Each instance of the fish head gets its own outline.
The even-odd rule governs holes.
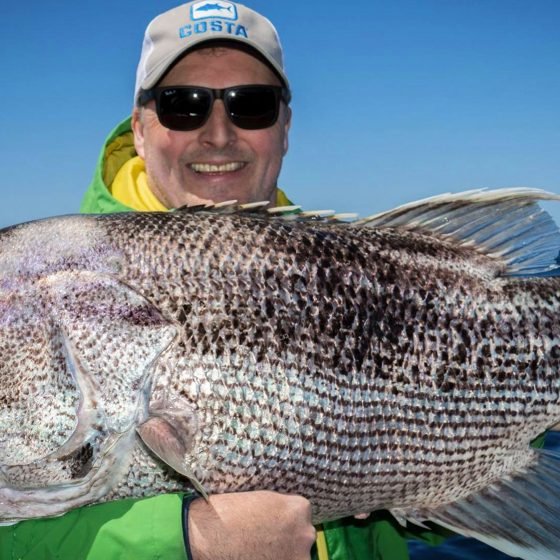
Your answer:
[[[52,241],[52,234],[61,230],[68,237],[63,220],[52,230],[41,225],[7,232],[0,242],[0,522],[47,515],[56,515],[74,507],[100,499],[111,488],[122,471],[126,450],[139,443],[134,427],[145,419],[155,363],[176,336],[176,327],[156,306],[118,277],[113,255],[103,255],[92,250],[91,239],[77,236],[83,244]]]

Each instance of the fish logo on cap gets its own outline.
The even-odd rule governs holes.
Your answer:
[[[192,5],[191,10],[191,20],[197,20],[209,18],[219,18],[224,19],[237,20],[238,16],[235,4],[223,1],[210,2],[206,1],[201,1]]]

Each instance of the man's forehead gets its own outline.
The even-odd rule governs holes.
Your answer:
[[[184,56],[187,56],[193,53],[212,54],[219,56],[234,50],[244,52],[266,63],[265,59],[254,49],[237,41],[217,40],[201,43],[188,50]]]
[[[245,45],[231,41],[210,41],[201,44],[188,51],[177,60],[162,79],[160,83],[168,80],[165,79],[176,75],[183,74],[187,69],[191,71],[198,66],[197,62],[202,58],[204,67],[211,66],[217,63],[221,63],[226,59],[230,62],[234,57],[236,64],[231,69],[232,72],[239,69],[249,71],[257,72],[267,77],[266,82],[276,83],[282,86],[282,82],[275,71],[259,52]]]

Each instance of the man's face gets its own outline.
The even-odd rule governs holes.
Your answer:
[[[169,208],[236,199],[241,203],[267,200],[275,204],[276,184],[282,161],[288,147],[288,132],[290,121],[290,109],[281,103],[278,121],[270,128],[258,130],[246,130],[236,127],[227,116],[222,100],[215,100],[209,120],[200,128],[192,131],[172,131],[160,125],[155,109],[155,102],[151,101],[143,108],[134,110],[132,121],[137,154],[145,160],[149,186],[161,202]],[[264,63],[243,51],[227,48],[210,48],[193,51],[182,58],[161,81],[160,86],[196,85],[217,89],[246,84],[281,85],[280,81]]]

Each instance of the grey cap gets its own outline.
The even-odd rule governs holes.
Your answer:
[[[223,40],[240,42],[253,48],[264,57],[289,88],[289,83],[284,71],[283,52],[277,32],[270,21],[258,13],[240,4],[224,0],[201,0],[187,3],[160,14],[150,22],[145,32],[140,61],[138,65],[134,98],[135,104],[140,90],[152,88],[180,56],[193,47],[207,41]]]

